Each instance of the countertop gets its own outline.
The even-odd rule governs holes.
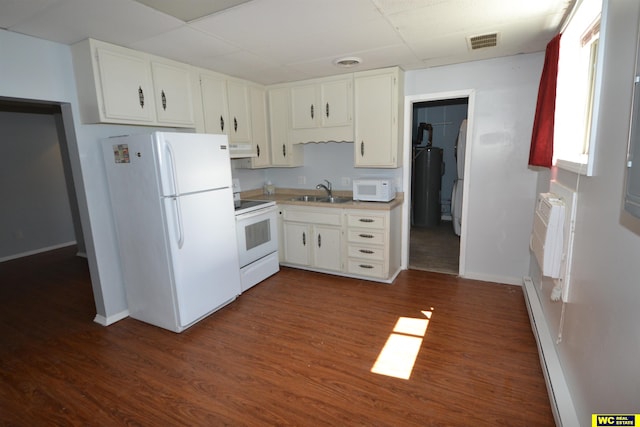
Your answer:
[[[395,199],[389,202],[375,202],[353,201],[342,203],[310,202],[292,200],[293,198],[305,195],[326,196],[325,190],[307,189],[296,189],[276,188],[274,195],[265,195],[262,189],[250,190],[241,192],[241,198],[249,200],[265,200],[274,201],[279,204],[331,208],[353,209],[386,210],[391,210],[403,203],[403,192],[398,192]],[[352,197],[352,192],[336,190],[333,195],[339,197]]]

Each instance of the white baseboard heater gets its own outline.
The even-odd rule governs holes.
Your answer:
[[[542,368],[549,396],[554,419],[558,427],[579,427],[579,422],[557,353],[533,282],[530,277],[524,277],[523,282],[523,292],[532,328],[537,344]]]

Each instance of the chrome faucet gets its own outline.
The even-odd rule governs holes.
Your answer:
[[[324,180],[326,184],[318,184],[316,187],[316,189],[321,189],[321,188],[325,190],[330,198],[332,197],[332,187],[331,183],[327,180]]]

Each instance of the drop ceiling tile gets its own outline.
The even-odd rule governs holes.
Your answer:
[[[251,0],[218,0],[214,1],[208,0],[182,0],[178,1],[172,0],[135,0],[150,7],[186,22],[200,18],[204,16],[210,15],[246,2]]]
[[[19,32],[65,44],[72,44],[89,37],[117,44],[124,45],[168,31],[183,25],[182,21],[159,12],[130,0],[64,0],[57,5],[12,28],[13,31]]]
[[[330,58],[330,60],[343,56],[352,56],[354,52],[378,48],[383,46],[398,45],[403,41],[386,21],[380,19],[363,23],[353,28],[346,29],[342,32],[329,32],[299,35],[298,37],[291,37],[280,43],[262,48],[258,53],[265,55],[283,64],[295,62],[303,62],[319,58]]]
[[[293,0],[255,0],[237,7],[194,22],[189,25],[253,52],[264,51],[270,47],[284,45],[293,38],[302,38],[315,34],[324,33],[335,28],[343,29],[355,26],[359,23],[379,18],[379,13],[368,0],[324,0],[320,2]]]
[[[246,51],[239,51],[224,55],[207,57],[203,57],[199,62],[199,66],[217,71],[229,75],[247,79],[257,82],[261,82],[262,78],[258,79],[248,77],[253,76],[260,77],[256,70],[263,70],[276,68],[280,66],[262,57]]]
[[[183,62],[191,64],[198,59],[215,56],[226,55],[238,51],[238,48],[211,36],[191,28],[185,25],[179,28],[130,44],[128,47]]]
[[[49,8],[53,7],[62,0],[1,0],[0,3],[0,28],[5,28],[10,29],[14,26],[19,24],[35,16]]]

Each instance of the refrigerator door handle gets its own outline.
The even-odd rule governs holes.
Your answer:
[[[175,195],[180,195],[175,165],[175,157],[170,143],[165,141],[165,145],[166,151],[168,155],[169,161],[170,176],[171,176]]]
[[[177,240],[179,250],[184,246],[184,233],[182,219],[180,204],[180,200],[179,197],[172,197],[174,204],[176,219],[176,224],[178,233]]]

